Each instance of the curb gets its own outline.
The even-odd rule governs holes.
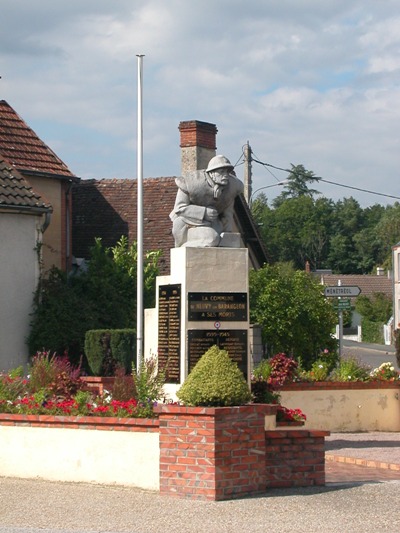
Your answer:
[[[325,462],[334,462],[354,465],[366,467],[371,468],[386,469],[400,472],[400,464],[389,463],[372,460],[349,457],[330,454],[326,453],[325,456]]]

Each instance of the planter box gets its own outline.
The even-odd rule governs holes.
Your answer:
[[[159,490],[159,436],[157,419],[143,419],[32,415],[20,415],[0,414],[0,476],[27,478],[40,478],[59,481],[85,482],[126,485],[152,490]]]
[[[132,419],[127,418],[0,414],[0,476],[28,478],[40,478],[57,481],[86,482],[133,486],[149,490],[159,490],[163,494],[184,498],[211,500],[222,500],[262,493],[269,487],[318,485],[324,483],[324,438],[329,432],[284,428],[277,429],[275,423],[276,405],[253,404],[239,407],[215,408],[195,408],[166,405],[158,406],[159,419]]]
[[[326,430],[332,432],[388,431],[400,431],[400,382],[391,382],[377,381],[375,382],[320,382],[294,383],[283,386],[280,391],[282,404],[289,408],[299,408],[306,414],[307,418],[304,429]]]
[[[278,431],[266,431],[266,454],[267,488],[274,488],[303,487],[310,486],[325,485],[325,438],[330,432],[323,431],[291,430],[280,428]]]
[[[265,416],[276,413],[277,406],[262,404],[254,404],[245,406],[216,408],[196,407],[187,407],[162,405],[157,407],[160,423],[160,490],[162,494],[198,499],[221,500],[264,492],[267,485],[265,462],[266,455],[265,444]]]

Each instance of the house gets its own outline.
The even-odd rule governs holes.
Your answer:
[[[113,246],[122,235],[126,235],[130,242],[137,240],[137,180],[121,179],[105,179],[101,180],[82,180],[73,187],[72,195],[73,199],[73,257],[88,259],[90,249],[96,237],[101,237],[104,246]],[[177,191],[174,177],[147,178],[143,180],[144,216],[144,251],[163,250],[163,255],[160,264],[160,274],[169,274],[170,250],[175,246],[172,234],[172,225],[169,215],[173,208]],[[215,125],[199,121],[186,121],[179,124],[180,137],[182,174],[190,170],[205,168],[212,157],[216,155],[216,137],[217,129]],[[238,196],[235,201],[235,212],[234,217],[235,229],[241,236],[242,246],[247,247],[249,251],[250,264],[257,269],[268,261],[266,251],[244,196]]]
[[[17,170],[40,197],[53,208],[51,223],[43,237],[43,263],[45,272],[53,265],[68,271],[71,263],[71,249],[72,241],[71,230],[72,210],[71,187],[80,180],[72,173],[64,162],[43,142],[6,101],[0,99],[0,158],[5,160],[13,169]]]
[[[28,360],[28,353],[25,341],[29,332],[30,314],[32,310],[33,297],[39,277],[40,265],[40,248],[43,241],[42,237],[48,226],[52,209],[51,205],[38,195],[20,173],[6,161],[0,158],[0,233],[2,237],[0,251],[0,340],[0,371],[5,371],[26,364]]]
[[[347,275],[333,274],[329,271],[323,272],[313,272],[313,275],[318,276],[322,285],[327,286],[335,286],[339,285],[346,286],[355,286],[359,287],[361,291],[361,295],[369,297],[373,297],[374,294],[381,293],[392,300],[393,296],[393,281],[390,275],[384,276],[379,268],[376,275]]]
[[[382,294],[393,302],[393,292],[394,288],[392,276],[389,272],[387,276],[385,276],[382,269],[378,267],[376,275],[348,275],[332,274],[331,271],[318,271],[311,273],[319,277],[322,285],[330,287],[343,286],[358,287],[360,290],[360,295],[372,298],[377,294]],[[350,328],[344,328],[344,333],[348,339],[361,341],[362,336],[361,327],[361,316],[357,311],[353,310],[352,315],[352,323]],[[391,321],[389,324],[385,325],[383,333],[386,345],[391,343]],[[351,305],[354,306],[357,297],[350,297]]]
[[[400,242],[392,247],[393,266],[394,278],[393,288],[394,308],[394,329],[396,332],[397,338],[396,346],[399,352],[400,345],[399,344],[399,340],[400,321]],[[400,356],[399,354],[398,359],[400,365]]]

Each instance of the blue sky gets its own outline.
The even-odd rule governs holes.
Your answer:
[[[65,2],[50,0],[0,0],[2,27],[0,38],[0,94],[77,175],[83,178],[136,178],[137,53],[144,54],[144,177],[170,176],[180,174],[179,121],[200,120],[217,124],[217,151],[237,162],[247,139],[260,160],[284,168],[297,163],[329,180],[400,197],[399,154],[400,90],[400,13],[397,0],[269,0],[114,0],[69,0]],[[388,204],[395,200],[321,183],[316,187],[323,195],[335,199],[354,196],[363,207],[375,203]],[[286,178],[285,173],[253,165],[253,189],[271,185]],[[281,191],[279,186],[265,191],[270,198]],[[242,178],[242,166],[236,172]]]

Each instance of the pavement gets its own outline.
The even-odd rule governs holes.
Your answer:
[[[276,533],[378,533],[383,532],[398,533],[400,529],[400,514],[398,510],[398,498],[400,487],[400,433],[371,432],[367,433],[333,433],[326,440],[326,486],[288,489],[272,489],[259,496],[221,502],[209,502],[182,500],[130,487],[94,485],[82,483],[63,483],[32,479],[0,478],[0,533],[203,533],[256,533],[270,530]]]
[[[368,432],[366,433],[333,433],[325,439],[326,459],[326,483],[342,482],[400,480],[400,432]]]

